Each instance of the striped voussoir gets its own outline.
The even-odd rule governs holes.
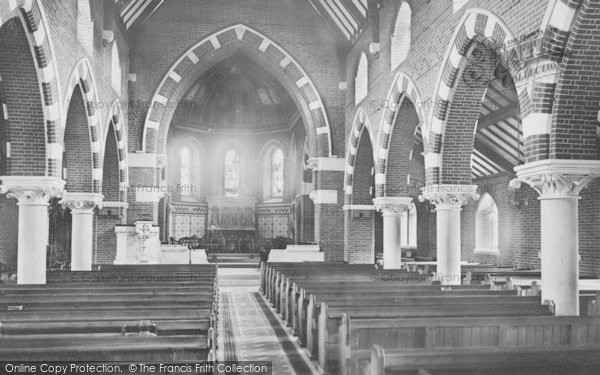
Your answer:
[[[525,150],[525,162],[532,162],[550,157],[550,135],[552,127],[552,116],[557,85],[560,77],[560,66],[566,51],[571,32],[571,28],[579,5],[579,1],[567,0],[559,0],[553,4],[543,36],[541,53],[544,57],[536,64],[540,66],[554,63],[557,67],[555,74],[546,74],[542,76],[536,76],[532,84],[524,86],[519,93],[519,99],[530,97],[527,102],[521,101],[523,134]],[[527,69],[536,68],[532,66]]]
[[[293,87],[298,92],[297,96],[303,101],[308,112],[306,118],[309,124],[309,128],[314,129],[314,135],[316,139],[318,156],[330,157],[332,152],[332,134],[327,114],[323,103],[314,83],[300,65],[291,55],[275,42],[259,32],[243,24],[238,24],[219,31],[203,39],[185,52],[172,66],[162,80],[154,95],[145,120],[143,134],[143,150],[148,153],[165,153],[161,148],[165,146],[160,141],[165,139],[171,116],[173,111],[168,111],[169,101],[174,100],[175,92],[184,87],[193,74],[197,67],[203,67],[210,64],[214,53],[225,47],[230,48],[243,47],[252,51],[270,61],[280,70],[279,74],[289,82],[288,86]]]
[[[364,133],[363,131],[365,127],[370,131],[371,127],[370,120],[366,112],[361,108],[359,108],[354,119],[352,129],[349,136],[348,147],[346,155],[346,162],[344,184],[344,188],[345,194],[344,201],[346,205],[352,204],[354,170],[358,148],[361,137]]]
[[[117,144],[117,148],[119,169],[119,177],[121,197],[121,202],[126,202],[127,199],[126,194],[126,188],[129,182],[127,159],[127,147],[124,118],[122,111],[122,105],[117,98],[112,104],[109,110],[107,120],[107,127],[112,124]]]
[[[433,108],[427,136],[423,135],[426,143],[425,150],[425,163],[427,184],[439,184],[441,176],[441,156],[443,133],[450,106],[451,94],[458,82],[460,69],[473,43],[479,38],[490,40],[499,45],[505,45],[509,41],[514,39],[514,35],[500,18],[491,12],[479,9],[471,9],[464,14],[454,34],[449,50],[446,54],[435,95],[435,103]]]
[[[57,128],[61,121],[61,115],[56,66],[49,39],[46,26],[43,20],[43,10],[37,0],[8,0],[0,2],[0,27],[11,18],[21,16],[23,21],[29,42],[33,48],[35,64],[42,95],[43,107],[46,135],[46,176],[61,177],[62,146],[58,137]],[[3,108],[4,117],[8,117],[5,108]]]
[[[100,158],[102,148],[100,138],[101,130],[99,117],[100,117],[98,108],[100,103],[90,63],[87,58],[83,58],[75,66],[66,86],[66,93],[64,103],[63,113],[67,113],[73,91],[79,89],[83,99],[87,116],[91,143],[92,161],[92,185],[94,193],[101,193],[102,189],[102,168]]]
[[[378,137],[376,154],[375,187],[375,192],[377,197],[385,196],[387,163],[391,138],[397,115],[405,99],[410,100],[413,104],[419,118],[419,126],[424,137],[428,135],[428,126],[425,108],[429,104],[423,102],[420,94],[414,82],[410,77],[403,73],[398,73],[394,79],[385,102],[384,111],[381,121],[380,131]]]

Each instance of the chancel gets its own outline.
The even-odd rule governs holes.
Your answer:
[[[8,373],[22,372],[40,364],[61,361],[122,372],[127,362],[131,373],[169,367],[187,372],[186,363],[201,363],[242,373],[414,375],[595,374],[600,363],[600,135],[600,0],[481,1],[477,0],[0,0],[0,345],[0,360]]]

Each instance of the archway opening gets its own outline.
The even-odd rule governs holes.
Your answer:
[[[296,195],[301,188],[303,175],[297,153],[292,156],[292,150],[304,147],[306,134],[299,108],[279,79],[253,59],[240,52],[220,61],[204,71],[183,95],[174,113],[167,139],[167,148],[169,163],[166,179],[176,192],[170,195],[165,221],[169,237],[175,239],[196,236],[216,251],[255,251],[275,240],[293,242],[298,241],[297,233],[296,216]],[[201,186],[191,186],[192,195],[183,191],[183,185],[194,185],[199,181]],[[190,153],[181,154],[189,146]]]
[[[46,155],[46,136],[43,107],[35,64],[25,29],[19,16],[4,21],[0,29],[0,66],[0,175],[45,176],[47,164]],[[18,208],[16,199],[0,195],[0,235],[0,270],[16,271],[17,266],[18,230]]]

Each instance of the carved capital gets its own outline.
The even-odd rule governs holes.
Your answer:
[[[19,205],[47,205],[50,199],[54,197],[60,197],[64,189],[65,181],[54,177],[46,177],[42,176],[38,177],[22,176],[1,176],[2,183],[0,186],[0,194],[7,194],[7,197],[17,199]]]
[[[376,210],[383,213],[385,215],[391,215],[398,214],[408,209],[413,200],[413,197],[380,197],[372,199]]]
[[[514,168],[517,173],[517,178],[511,180],[509,185],[511,189],[515,190],[520,188],[524,182],[539,193],[541,199],[546,199],[577,198],[582,190],[594,179],[600,176],[600,161],[592,160],[571,160],[549,159],[525,164]]]
[[[101,208],[101,203],[103,199],[103,195],[94,193],[75,193],[65,192],[60,202],[59,202],[65,209],[69,209],[73,213],[93,213],[93,210],[97,207]]]
[[[460,208],[468,203],[469,199],[478,200],[479,196],[476,185],[430,185],[422,188],[422,195],[418,197],[420,201],[428,200],[439,209]]]

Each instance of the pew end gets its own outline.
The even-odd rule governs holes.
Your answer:
[[[364,375],[385,375],[385,352],[383,348],[378,345],[373,345],[371,352],[371,358],[370,362],[368,366],[365,370]]]

